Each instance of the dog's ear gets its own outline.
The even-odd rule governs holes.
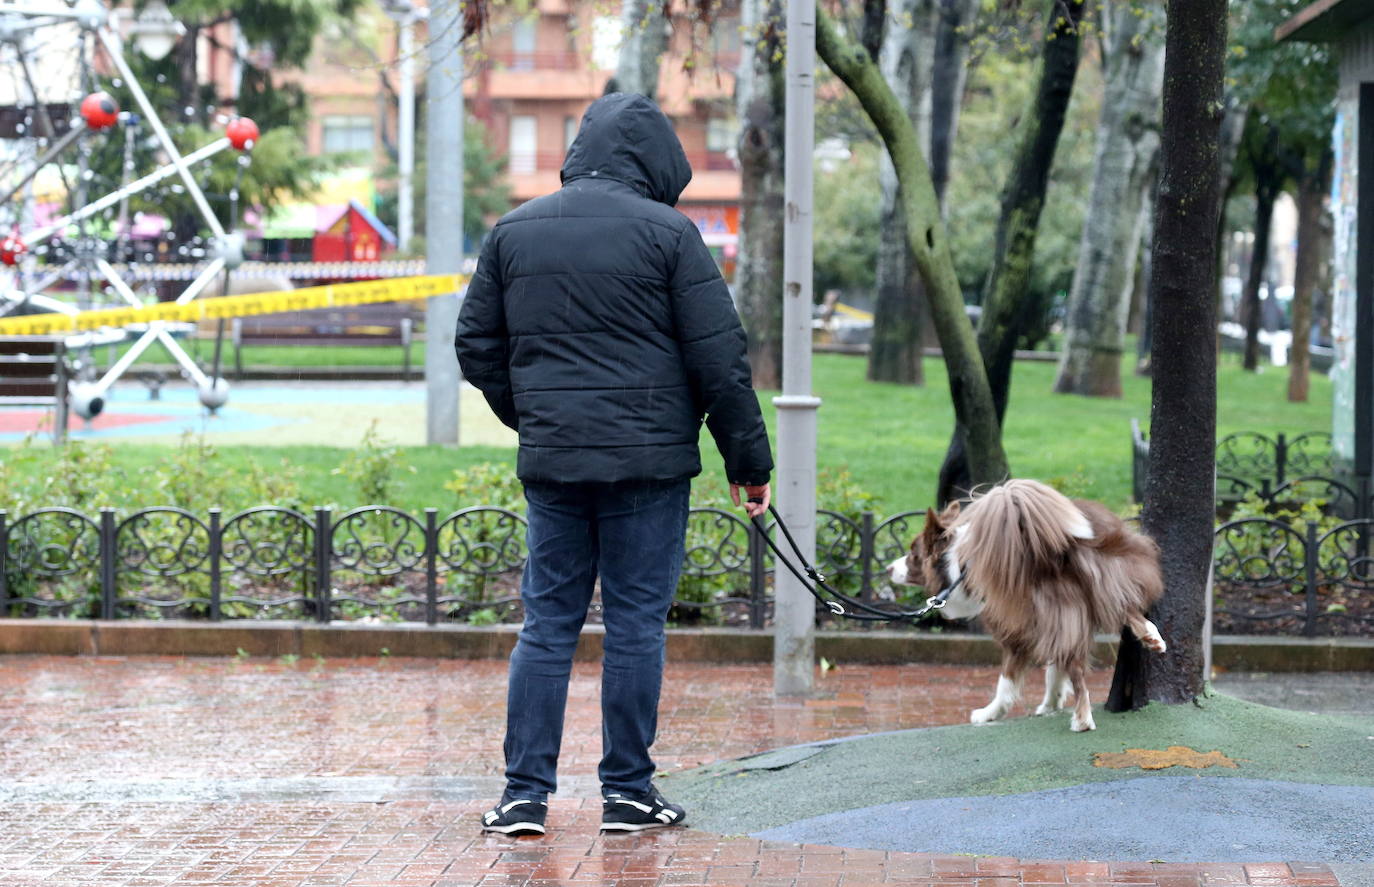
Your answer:
[[[932,507],[926,511],[925,520],[925,524],[921,535],[924,537],[933,537],[943,532],[945,528],[941,521],[941,517],[936,508]]]
[[[947,527],[957,519],[961,512],[961,503],[957,500],[952,500],[941,514],[941,518]]]

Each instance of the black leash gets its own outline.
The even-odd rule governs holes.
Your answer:
[[[837,616],[860,621],[879,621],[920,620],[932,611],[942,609],[948,598],[963,583],[963,577],[926,601],[919,609],[907,611],[886,610],[841,593],[826,583],[824,576],[805,558],[777,510],[770,503],[769,511],[805,572],[805,577],[772,539],[760,515],[751,518],[764,541],[775,555],[777,562],[785,566],[808,592]],[[750,503],[761,504],[761,499],[749,499]],[[821,591],[835,599],[827,599]]]

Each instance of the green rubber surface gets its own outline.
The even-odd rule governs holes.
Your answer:
[[[1113,714],[1095,708],[1096,731],[1071,733],[1068,712],[1044,717],[1021,717],[986,725],[962,725],[902,731],[818,744],[819,753],[809,755],[772,753],[720,762],[660,779],[662,791],[690,809],[694,827],[727,833],[758,832],[810,817],[907,800],[1019,794],[1104,781],[1147,778],[1176,779],[1199,775],[1352,786],[1374,786],[1374,717],[1324,715],[1276,709],[1221,695],[1212,695],[1192,705],[1152,704],[1140,712]],[[1133,748],[1160,749],[1183,745],[1204,753],[1218,750],[1237,764],[1237,768],[1112,769],[1094,766],[1094,753],[1120,753]]]

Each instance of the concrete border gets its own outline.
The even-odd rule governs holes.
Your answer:
[[[515,644],[519,626],[426,625],[413,623],[320,623],[296,621],[106,621],[36,619],[0,619],[0,654],[132,656],[137,655],[203,656],[295,656],[335,658],[394,656],[433,658],[506,658]],[[885,631],[817,631],[816,654],[840,664],[903,664],[916,662],[967,665],[996,665],[1001,656],[991,639],[983,635]],[[1374,671],[1374,639],[1219,636],[1214,639],[1214,664],[1220,670],[1291,672],[1316,671]],[[772,632],[746,629],[700,628],[667,630],[670,660],[727,663],[766,663],[772,661]],[[602,654],[602,626],[587,626],[576,653],[579,660],[598,660]],[[1116,655],[1112,638],[1100,637],[1097,655],[1098,663],[1111,663]]]

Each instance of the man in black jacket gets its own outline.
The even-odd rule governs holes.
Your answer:
[[[563,165],[561,190],[526,203],[502,218],[487,239],[460,313],[455,348],[465,377],[481,390],[497,417],[520,434],[517,470],[527,496],[529,557],[521,583],[526,618],[510,663],[504,796],[483,819],[484,831],[543,834],[547,795],[554,790],[572,656],[599,576],[605,628],[602,687],[603,755],[598,771],[603,795],[602,829],[628,831],[682,823],[685,811],[661,797],[650,781],[655,768],[647,750],[654,740],[665,649],[664,625],[683,562],[690,479],[701,471],[698,441],[703,416],[723,457],[735,504],[743,487],[750,516],[766,511],[772,459],[746,356],[746,339],[725,284],[693,223],[673,208],[692,173],[670,121],[643,95],[612,93],[591,104]]]

